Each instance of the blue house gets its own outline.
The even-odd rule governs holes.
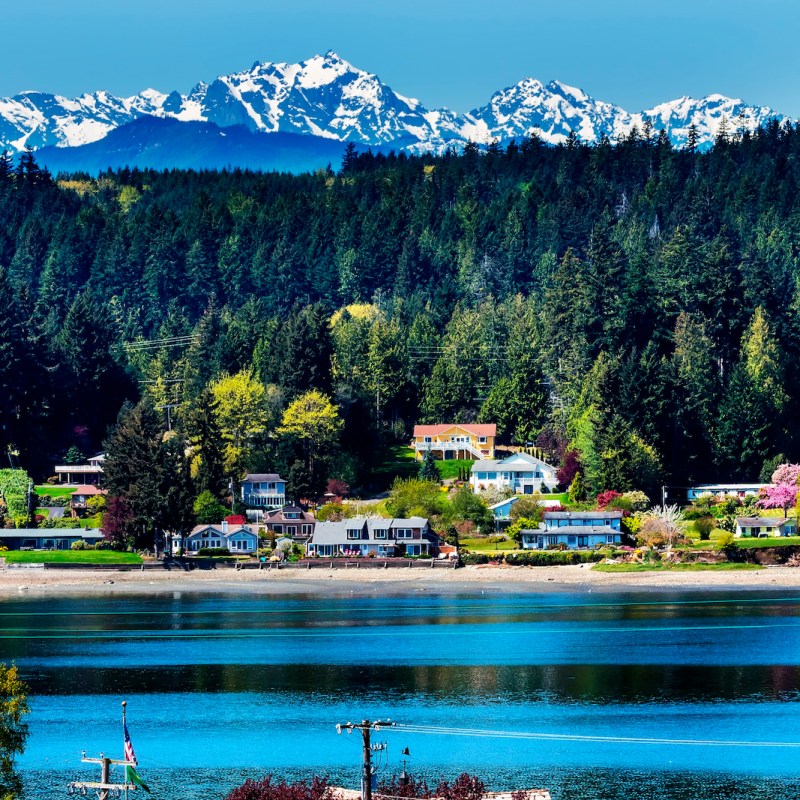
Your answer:
[[[235,554],[249,554],[257,552],[259,541],[258,532],[256,526],[238,525],[231,525],[224,521],[218,525],[198,525],[181,541],[173,539],[173,548],[175,552],[182,547],[186,553],[191,554],[206,548],[220,549],[224,548]]]
[[[623,515],[621,511],[604,510],[600,511],[572,512],[566,511],[544,512],[544,521],[538,530],[521,530],[521,543],[523,549],[544,549],[561,546],[571,549],[591,548],[601,545],[609,545],[620,544],[622,540],[621,521]]]
[[[285,481],[277,474],[272,473],[266,474],[254,474],[248,473],[241,482],[241,498],[244,504],[250,509],[261,510],[284,507],[286,501],[285,490]]]

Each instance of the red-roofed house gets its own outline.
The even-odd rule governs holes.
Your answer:
[[[426,451],[433,450],[435,458],[442,460],[459,459],[494,459],[495,450],[496,424],[462,424],[416,425],[414,429],[414,439],[412,443],[418,461],[423,458]]]
[[[88,510],[87,501],[92,497],[100,495],[103,496],[107,495],[107,491],[99,488],[93,485],[78,485],[70,496],[70,509],[73,517],[77,516],[77,512]]]

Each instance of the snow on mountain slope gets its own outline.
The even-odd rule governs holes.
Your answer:
[[[27,92],[0,100],[0,147],[15,151],[48,146],[73,147],[98,141],[117,128],[143,116],[170,117],[183,122],[210,122],[222,128],[241,124],[252,131],[298,133],[374,146],[388,146],[413,152],[437,151],[474,141],[484,144],[496,139],[504,141],[536,134],[549,143],[563,142],[572,132],[585,142],[597,142],[602,136],[617,137],[650,119],[655,130],[663,128],[677,146],[685,143],[690,125],[696,125],[700,145],[714,141],[725,118],[731,132],[743,126],[751,130],[772,118],[786,119],[767,107],[752,106],[717,94],[697,100],[685,97],[633,114],[613,104],[597,100],[581,90],[556,81],[545,84],[531,77],[495,93],[487,104],[465,115],[446,109],[427,109],[420,101],[397,94],[374,74],[358,69],[331,51],[296,64],[257,62],[248,70],[221,76],[208,84],[200,81],[186,96],[173,91],[167,95],[150,88],[133,97],[118,98],[102,90],[73,99],[40,92]]]

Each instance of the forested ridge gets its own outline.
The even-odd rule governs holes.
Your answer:
[[[633,134],[617,144],[546,146],[537,140],[437,157],[346,153],[342,169],[298,176],[243,172],[119,171],[99,176],[49,176],[28,152],[16,167],[7,157],[0,162],[0,444],[17,450],[27,470],[44,477],[74,444],[85,453],[100,447],[123,402],[148,392],[157,406],[174,405],[170,421],[192,441],[211,433],[203,413],[221,376],[243,373],[263,388],[264,428],[253,433],[237,457],[247,468],[288,470],[301,457],[275,435],[284,408],[312,388],[332,398],[344,426],[312,485],[332,476],[364,488],[386,442],[406,440],[414,422],[495,421],[509,442],[538,441],[556,462],[575,449],[591,491],[715,479],[754,479],[779,456],[800,459],[796,429],[800,400],[800,268],[800,128],[774,125],[755,134],[725,135],[707,152],[674,149],[664,136]],[[187,337],[188,344],[129,347],[129,343]]]

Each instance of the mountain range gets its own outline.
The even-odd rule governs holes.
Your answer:
[[[190,145],[216,154],[215,158],[235,166],[254,166],[261,163],[294,171],[335,159],[342,142],[414,153],[437,152],[472,141],[483,145],[497,139],[501,143],[535,134],[548,143],[564,142],[571,133],[589,143],[626,134],[635,125],[641,130],[649,119],[655,131],[663,128],[676,147],[684,145],[691,125],[696,127],[700,146],[713,142],[726,118],[731,130],[743,127],[751,130],[773,118],[783,121],[788,118],[765,106],[755,106],[716,93],[700,99],[684,97],[633,113],[554,80],[546,85],[531,77],[495,93],[485,105],[463,114],[444,108],[430,110],[419,101],[399,94],[373,74],[360,70],[331,51],[296,64],[256,62],[250,69],[218,77],[210,83],[199,82],[186,94],[148,89],[132,97],[122,98],[101,90],[72,99],[40,92],[26,92],[0,100],[0,147],[19,152],[29,146],[42,152],[43,160],[66,170],[88,163],[122,166],[121,157],[144,166],[182,166],[180,155]],[[174,125],[137,125],[132,131],[121,131],[142,118],[194,123],[181,133]],[[257,136],[276,133],[309,136],[305,141]],[[281,166],[288,151],[303,153],[288,166]],[[228,128],[237,130],[221,145]],[[159,134],[165,136],[163,148],[157,147]],[[116,138],[100,145],[114,131]]]

